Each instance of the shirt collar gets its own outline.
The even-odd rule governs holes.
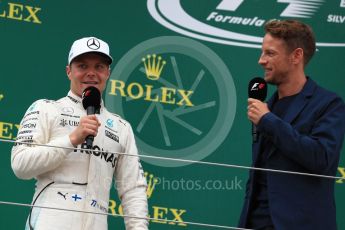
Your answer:
[[[82,101],[81,97],[80,97],[75,94],[70,90],[67,95],[70,100],[76,104],[81,104],[82,106]]]

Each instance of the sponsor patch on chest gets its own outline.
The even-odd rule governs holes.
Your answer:
[[[107,130],[105,130],[105,135],[109,138],[119,143],[119,136],[118,136],[115,134]]]

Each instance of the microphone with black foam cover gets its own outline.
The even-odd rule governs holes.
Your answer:
[[[267,85],[266,81],[262,78],[258,77],[255,77],[249,82],[248,87],[248,96],[249,98],[253,98],[258,100],[263,101],[266,99],[267,93]],[[258,134],[256,126],[252,123],[252,132],[253,142],[257,142],[258,138]]]
[[[87,115],[92,115],[99,112],[101,105],[101,97],[100,92],[96,87],[90,86],[85,89],[82,94],[82,102],[83,106],[87,113]],[[94,136],[92,135],[88,135],[85,140],[86,140],[86,142],[87,148],[91,149],[93,144]]]

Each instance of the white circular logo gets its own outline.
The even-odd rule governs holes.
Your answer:
[[[140,154],[145,155],[193,160],[201,160],[213,153],[222,143],[229,134],[236,112],[236,91],[229,68],[216,53],[206,46],[192,39],[174,36],[165,36],[144,41],[132,49],[119,60],[110,77],[106,92],[105,102],[106,106],[110,111],[118,114],[131,122]],[[164,161],[148,158],[141,159],[151,164],[166,167],[177,167],[189,164],[191,162]]]

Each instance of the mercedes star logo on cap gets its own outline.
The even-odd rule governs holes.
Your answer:
[[[91,49],[96,50],[100,48],[100,43],[97,39],[93,38],[89,39],[87,42],[87,46]]]

